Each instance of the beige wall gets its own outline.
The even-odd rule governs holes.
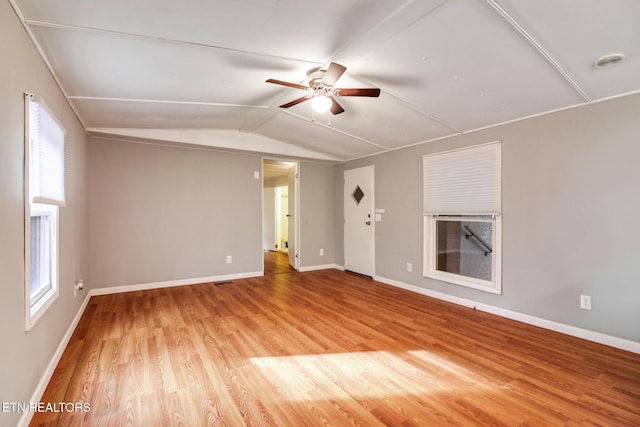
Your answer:
[[[8,2],[0,2],[0,116],[0,291],[2,295],[0,299],[0,402],[28,402],[80,306],[84,295],[73,297],[73,284],[76,279],[87,278],[88,221],[87,212],[87,138],[82,128],[24,30]],[[23,92],[31,92],[43,98],[50,110],[62,124],[67,131],[66,184],[67,206],[60,209],[60,245],[59,276],[60,296],[30,332],[25,332],[24,270],[23,171],[24,105]],[[15,426],[21,414],[0,412],[0,426]]]
[[[300,264],[301,268],[334,264],[336,260],[335,249],[336,245],[335,236],[335,205],[336,201],[335,186],[335,174],[336,166],[317,162],[300,162],[300,207],[301,211],[299,216],[301,237],[300,244]],[[324,256],[319,256],[320,249],[324,249]]]
[[[97,139],[92,139],[90,145],[90,216],[91,238],[90,263],[92,285],[98,288],[259,272],[262,268],[262,179],[254,179],[254,171],[261,171],[260,156]],[[232,255],[232,264],[226,264],[226,255]]]
[[[261,171],[261,155],[227,153],[216,151],[135,143],[93,138],[90,143],[90,267],[92,288],[103,288],[262,272],[263,267],[262,180],[254,178],[254,171]],[[334,263],[334,209],[333,180],[335,165],[301,161],[300,165],[301,221],[300,227],[302,240],[301,267]],[[232,255],[233,264],[226,264],[226,255]],[[319,257],[319,248],[325,249],[325,256]]]
[[[341,180],[343,169],[375,164],[376,207],[386,209],[382,222],[376,224],[376,275],[453,296],[483,303],[515,312],[633,341],[640,342],[640,268],[637,260],[640,253],[640,228],[637,217],[640,207],[639,185],[640,131],[640,95],[632,95],[500,126],[347,163],[337,169],[336,178]],[[422,277],[422,155],[497,140],[503,140],[503,295],[495,295]],[[336,261],[342,264],[342,222],[336,220]],[[579,309],[580,294],[592,295],[593,311]],[[342,202],[340,194],[336,199],[336,219],[342,218]],[[413,273],[406,272],[406,262],[413,263]],[[337,183],[336,194],[342,190]]]

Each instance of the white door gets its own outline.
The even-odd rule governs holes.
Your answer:
[[[344,244],[345,270],[373,277],[375,270],[375,236],[374,229],[375,225],[374,218],[374,165],[344,171]]]
[[[297,164],[294,163],[290,168],[288,174],[288,213],[287,215],[289,220],[288,227],[288,251],[289,263],[294,269],[298,270],[297,230],[297,214],[298,216],[297,207],[297,185],[298,179]]]

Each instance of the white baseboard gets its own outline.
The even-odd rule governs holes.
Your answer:
[[[94,289],[90,291],[90,295],[95,296],[129,292],[179,286],[183,286],[204,283],[225,281],[263,276],[263,271],[258,271],[252,272],[213,276],[174,280],[170,281],[156,282],[120,286]]]
[[[314,271],[319,270],[332,269],[336,269],[344,271],[344,267],[336,264],[326,264],[324,265],[318,265],[312,266],[300,267],[299,271],[302,272]]]
[[[473,308],[525,323],[573,336],[640,354],[640,343],[623,339],[600,333],[579,328],[520,313],[427,289],[380,276],[374,276],[373,280],[441,300],[464,306]],[[94,289],[88,293],[57,348],[31,397],[31,402],[39,402],[62,356],[79,321],[87,306],[91,296],[105,295],[118,293],[213,282],[241,279],[262,276],[262,271],[178,280]],[[344,270],[343,266],[332,264],[301,267],[300,272],[328,269]],[[17,427],[27,427],[33,415],[31,411],[25,411],[19,421]]]
[[[64,352],[87,306],[92,293],[88,293],[82,303],[68,328],[46,368],[31,397],[30,402],[40,402],[43,395]],[[17,425],[19,427],[27,427],[33,417],[34,413],[30,411],[24,411]]]
[[[380,276],[374,276],[374,280],[400,288],[414,292],[437,299],[463,306],[473,308],[503,317],[576,337],[632,352],[640,354],[640,343],[592,331],[533,316],[466,299],[423,288]]]

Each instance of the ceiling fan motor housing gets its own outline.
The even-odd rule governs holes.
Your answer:
[[[326,87],[323,83],[323,79],[325,75],[326,71],[319,67],[315,67],[308,71],[307,74],[309,85],[311,88],[317,91]]]

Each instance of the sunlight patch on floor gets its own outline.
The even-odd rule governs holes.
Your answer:
[[[381,351],[262,357],[250,358],[250,362],[259,368],[283,399],[290,401],[304,401],[322,399],[365,398],[383,398],[398,394],[415,396],[441,392],[457,394],[470,389],[477,391],[490,386],[478,374],[425,350],[417,350],[399,353]],[[458,384],[452,389],[451,383]]]

